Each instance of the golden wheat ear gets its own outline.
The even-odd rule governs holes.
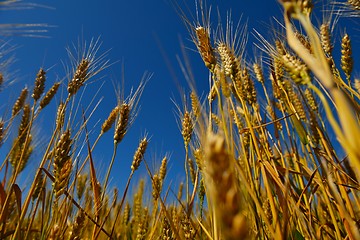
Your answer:
[[[206,137],[205,148],[205,183],[207,194],[213,213],[219,224],[219,228],[218,231],[227,239],[244,239],[248,234],[249,229],[246,223],[246,219],[242,212],[241,213],[242,200],[235,173],[234,160],[228,151],[225,144],[225,139],[218,134],[208,133]]]
[[[102,125],[101,130],[101,134],[103,134],[112,128],[113,125],[118,115],[120,108],[119,106],[116,106],[110,113],[108,117],[104,122]]]
[[[198,48],[198,50],[204,62],[206,67],[210,69],[212,72],[215,68],[216,64],[216,58],[210,40],[210,35],[209,30],[203,27],[200,26],[195,29],[196,38],[197,40],[196,44]]]
[[[55,181],[53,185],[53,190],[57,200],[64,192],[68,184],[72,167],[71,153],[72,141],[70,134],[70,130],[66,130],[60,137],[56,145],[55,152],[53,167],[54,167],[53,173],[54,175]]]
[[[28,90],[26,86],[25,88],[23,88],[20,94],[20,95],[16,101],[13,106],[12,113],[12,117],[13,117],[19,113],[19,112],[23,107],[25,103],[26,99],[28,95]]]
[[[89,77],[88,74],[89,69],[90,61],[86,59],[82,59],[80,63],[78,65],[76,69],[73,77],[69,83],[68,86],[67,90],[68,90],[70,96],[75,95],[76,93],[83,85],[88,78]]]
[[[44,96],[41,100],[40,103],[40,108],[42,109],[46,107],[50,102],[53,98],[57,92],[60,85],[60,82],[57,82],[53,84],[53,85]]]
[[[129,104],[125,103],[122,103],[119,110],[119,118],[115,129],[114,138],[114,143],[117,144],[121,142],[125,135],[127,131],[129,123],[130,115],[130,108]]]

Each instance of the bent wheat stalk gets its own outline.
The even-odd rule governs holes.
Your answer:
[[[332,114],[330,109],[326,109],[329,120],[340,142],[348,154],[354,169],[360,169],[360,155],[357,149],[360,144],[360,125],[358,119],[360,112],[359,108],[353,104],[345,93],[341,89],[337,87],[334,77],[328,64],[324,53],[322,49],[320,40],[310,20],[309,14],[311,10],[304,8],[303,3],[307,1],[281,1],[285,9],[284,16],[287,39],[290,46],[302,59],[320,81],[329,91],[337,107],[338,114],[342,129],[342,130]],[[290,22],[290,17],[298,19],[306,31],[314,50],[313,55],[308,52],[304,46],[295,36],[292,24]],[[311,82],[306,83],[313,88]],[[357,171],[357,178],[360,179],[359,173]],[[326,98],[321,98],[324,102]]]

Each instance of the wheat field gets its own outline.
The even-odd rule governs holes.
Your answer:
[[[360,81],[356,67],[357,59],[352,53],[353,38],[343,29],[340,43],[334,41],[333,30],[337,18],[358,22],[360,15],[360,1],[331,2],[331,17],[315,22],[312,17],[314,6],[328,3],[321,1],[291,0],[279,0],[283,15],[278,16],[278,28],[274,28],[271,37],[255,32],[257,48],[261,54],[254,56],[248,54],[244,43],[248,30],[229,17],[222,24],[215,21],[216,15],[204,1],[196,0],[196,20],[174,2],[173,7],[188,30],[194,48],[207,69],[208,92],[199,92],[190,81],[183,102],[175,103],[177,109],[183,143],[179,148],[184,149],[182,173],[186,180],[175,184],[167,181],[169,155],[165,155],[154,171],[152,165],[145,157],[152,133],[141,135],[130,166],[121,166],[131,170],[121,192],[110,184],[110,175],[119,154],[118,148],[138,114],[143,92],[150,77],[147,73],[128,96],[118,96],[116,106],[104,116],[106,120],[93,126],[90,121],[93,112],[80,104],[80,99],[88,93],[84,89],[99,73],[112,66],[98,39],[93,39],[76,52],[69,52],[71,63],[68,67],[68,76],[64,81],[47,84],[47,70],[39,69],[32,86],[24,86],[14,103],[2,98],[1,104],[10,106],[0,119],[0,149],[3,153],[0,170],[3,177],[0,187],[0,239],[215,239],[360,239],[360,120]],[[107,145],[112,155],[110,164],[100,171],[94,164],[93,152],[106,133],[113,138]],[[47,133],[51,136],[44,149],[38,147],[34,126],[43,118],[51,119],[54,127]],[[19,180],[29,167],[33,169],[32,184],[25,189]],[[139,179],[133,176],[141,167],[147,173]],[[38,166],[30,163],[33,155],[40,157]],[[49,116],[44,109],[54,107],[55,116]],[[0,72],[0,85],[7,81],[6,76]],[[9,0],[0,4],[12,4],[18,2]],[[132,183],[138,188],[131,192]],[[1,64],[12,64],[4,60]]]

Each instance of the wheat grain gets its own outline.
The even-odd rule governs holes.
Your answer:
[[[119,110],[119,118],[117,122],[115,131],[114,136],[114,143],[117,144],[121,142],[127,131],[128,125],[129,125],[130,109],[130,105],[126,103],[122,103]]]
[[[189,157],[187,161],[189,168],[190,178],[193,185],[195,184],[196,172],[194,164],[194,161],[190,158]]]
[[[179,185],[177,195],[177,199],[181,200],[183,195],[183,190],[184,184],[181,182]]]
[[[64,124],[65,116],[65,107],[66,107],[64,102],[61,102],[58,107],[57,110],[56,123],[56,127],[57,129],[61,129]]]
[[[354,82],[354,87],[357,92],[360,93],[360,79],[355,79]]]
[[[184,234],[184,239],[189,240],[194,239],[195,237],[195,231],[190,222],[190,221],[189,217],[184,214],[183,213],[180,221],[182,230]]]
[[[25,88],[23,88],[20,94],[20,95],[16,101],[13,107],[12,112],[12,117],[13,117],[18,114],[21,109],[22,109],[24,105],[28,94],[28,90],[26,86]]]
[[[131,214],[130,216],[130,214],[131,208],[129,202],[126,202],[124,209],[122,221],[122,225],[127,225],[129,222]]]
[[[229,49],[228,45],[222,42],[219,42],[217,48],[217,50],[220,56],[222,62],[222,66],[225,72],[225,75],[231,77],[233,80],[240,71],[240,63],[236,56],[235,55],[234,51],[230,48]]]
[[[162,220],[162,226],[160,239],[163,240],[175,240],[175,236],[172,231],[171,227],[167,218],[165,217],[163,217]]]
[[[237,188],[236,180],[233,170],[231,157],[226,148],[225,143],[225,139],[220,136],[209,133],[206,139],[205,157],[206,161],[206,176],[205,181],[207,191],[208,190],[212,200],[212,206],[222,227],[222,234],[228,239],[241,239],[247,235],[247,231],[246,223],[240,211],[241,207],[241,199],[239,191]]]
[[[207,68],[211,69],[209,70],[214,70],[216,63],[216,57],[215,57],[213,49],[210,42],[209,32],[203,27],[197,27],[195,30],[197,40],[196,44],[198,48],[198,50]]]
[[[138,240],[144,240],[147,238],[145,237],[148,231],[149,224],[149,220],[148,211],[149,211],[147,207],[145,207],[144,210],[144,212],[137,227],[137,234],[135,239]]]
[[[44,175],[42,171],[35,180],[36,184],[34,192],[32,196],[32,200],[35,201],[39,196],[42,190],[43,191],[44,189],[44,185],[43,187],[44,179]]]
[[[360,11],[360,1],[358,0],[348,0],[347,2],[356,10]]]
[[[197,118],[199,117],[201,112],[201,108],[199,100],[195,92],[193,90],[190,95],[192,111],[195,117]]]
[[[319,130],[318,132],[319,127],[316,116],[315,114],[311,112],[310,115],[309,123],[310,125],[311,135],[312,139],[315,143],[319,143],[320,141],[320,137]]]
[[[88,175],[86,174],[82,174],[78,176],[77,179],[76,191],[76,195],[78,199],[82,199],[83,196],[85,192],[87,182],[88,178]]]
[[[37,76],[35,80],[35,85],[32,96],[35,101],[37,101],[43,93],[45,88],[46,74],[46,73],[41,67],[39,71],[37,74]]]
[[[70,130],[66,130],[61,136],[56,145],[55,152],[54,161],[53,165],[54,169],[53,171],[55,180],[53,184],[53,188],[54,192],[56,198],[59,198],[64,192],[66,187],[67,187],[71,171],[72,166],[71,155],[72,140],[70,134]]]
[[[26,133],[27,133],[30,121],[30,119],[31,109],[29,104],[25,104],[23,108],[23,112],[21,120],[18,131],[18,141],[20,145],[24,144],[26,139]]]
[[[82,87],[85,82],[89,77],[89,73],[88,73],[90,65],[90,61],[87,59],[82,59],[78,65],[76,69],[73,77],[69,83],[68,84],[67,90],[68,90],[70,96],[72,96],[77,93],[78,90]]]
[[[159,177],[162,182],[164,181],[167,171],[167,161],[168,161],[166,156],[162,159],[161,164],[161,165],[159,169]]]
[[[295,111],[301,120],[306,121],[306,113],[303,105],[301,100],[299,96],[289,81],[285,81],[284,83],[285,89],[286,90],[289,97],[291,103],[295,110]]]
[[[296,31],[295,34],[295,36],[300,42],[308,51],[311,55],[313,52],[310,41],[309,41],[308,37],[304,36],[303,34],[298,31]]]
[[[293,14],[294,16],[292,17],[297,18],[298,18],[298,14],[303,14],[307,16],[311,13],[313,7],[312,2],[311,0],[280,0],[286,10],[289,14]]]
[[[85,221],[85,216],[83,212],[81,210],[75,218],[75,220],[71,228],[69,239],[72,240],[77,240],[82,239],[81,237],[81,233],[83,229]]]
[[[103,124],[102,123],[101,134],[102,134],[106,132],[111,129],[111,128],[115,121],[120,109],[119,106],[116,106],[111,112],[106,120],[105,120]]]
[[[300,61],[301,60],[287,53],[284,55],[282,55],[282,60],[285,68],[288,73],[293,81],[298,84],[308,84],[311,80],[309,73],[309,70],[305,64]]]
[[[133,220],[136,224],[137,223],[141,220],[140,219],[142,212],[143,205],[142,201],[144,190],[144,184],[145,184],[143,179],[141,179],[138,185],[138,189],[137,191],[134,195],[133,206]]]
[[[247,68],[244,68],[241,73],[242,89],[242,97],[251,105],[253,105],[257,100],[257,95],[253,80],[250,77],[250,75]]]
[[[348,80],[349,80],[353,69],[353,65],[352,50],[350,38],[348,34],[346,34],[342,37],[341,46],[341,66]]]
[[[219,69],[217,66],[215,69],[215,75],[218,80],[220,84],[223,95],[227,98],[229,98],[231,94],[230,88],[226,78],[225,71],[223,69]]]
[[[283,42],[281,42],[281,41],[277,39],[275,42],[275,48],[278,55],[282,56],[286,54],[286,52]]]
[[[193,125],[190,113],[187,111],[185,111],[184,115],[183,113],[182,128],[182,133],[183,139],[185,146],[188,146],[189,142],[190,142],[193,131]]]
[[[152,194],[154,201],[157,201],[158,197],[159,198],[161,190],[161,180],[157,174],[154,174],[152,178],[152,185],[153,191],[152,189]]]
[[[144,137],[140,142],[138,147],[133,157],[133,161],[131,167],[131,169],[133,172],[137,170],[140,165],[141,162],[144,157],[145,152],[148,144],[148,141],[146,137]]]
[[[318,104],[315,99],[312,93],[309,89],[306,89],[304,93],[305,97],[307,101],[306,101],[310,107],[311,110],[315,112],[318,112]]]
[[[322,23],[320,27],[320,38],[322,46],[326,54],[330,57],[332,56],[332,54],[333,46],[331,42],[331,36],[330,32],[329,25],[328,23]]]
[[[264,77],[261,66],[257,63],[254,63],[253,65],[253,69],[257,80],[261,83],[264,84],[265,80],[264,82]]]
[[[193,153],[194,157],[195,157],[195,161],[197,165],[197,167],[201,170],[203,166],[203,152],[200,148],[196,148]]]
[[[54,224],[52,228],[51,229],[50,235],[49,236],[49,240],[56,240],[60,238],[60,236],[59,236],[61,231],[60,226],[58,224]]]
[[[59,88],[60,84],[59,82],[56,82],[45,95],[41,101],[40,102],[40,108],[42,108],[42,109],[46,107],[50,102],[57,92],[58,88]]]
[[[29,104],[25,104],[23,108],[23,112],[21,120],[18,131],[18,135],[15,141],[14,142],[13,150],[11,154],[10,162],[12,165],[15,171],[21,172],[23,170],[27,163],[33,150],[31,146],[32,135],[28,134],[28,130],[30,119],[30,106]]]

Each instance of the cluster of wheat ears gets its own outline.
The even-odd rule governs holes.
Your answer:
[[[110,173],[116,158],[116,150],[135,118],[138,104],[148,76],[139,85],[128,97],[119,98],[98,132],[88,125],[92,113],[89,109],[81,110],[78,95],[86,94],[84,87],[91,78],[110,65],[105,55],[100,53],[100,43],[95,39],[75,54],[69,51],[72,63],[67,80],[55,83],[45,91],[46,73],[42,68],[38,71],[33,88],[24,88],[12,107],[11,116],[0,118],[0,144],[11,146],[6,152],[0,168],[3,177],[0,187],[0,239],[360,239],[360,150],[360,81],[354,77],[350,35],[343,32],[339,54],[334,52],[332,32],[335,17],[326,19],[317,27],[311,22],[312,2],[303,0],[284,0],[279,2],[283,7],[283,23],[269,40],[257,32],[258,46],[263,52],[262,57],[256,56],[254,61],[245,59],[246,28],[234,27],[230,18],[225,26],[210,27],[210,12],[202,1],[197,1],[198,19],[192,22],[178,9],[198,51],[209,72],[209,92],[200,94],[190,85],[189,104],[179,112],[185,151],[184,162],[185,180],[178,189],[165,185],[168,157],[163,157],[158,171],[152,171],[144,158],[149,139],[145,136],[140,142],[129,167],[131,172],[123,192],[107,189]],[[113,130],[113,155],[104,179],[99,179],[92,154],[99,140]],[[57,106],[54,127],[50,132],[46,148],[37,148],[33,133],[34,123],[42,118],[43,108]],[[335,2],[332,8],[340,17],[360,17],[360,1],[349,0],[343,3]],[[30,165],[35,169],[32,184],[24,189],[19,183],[19,178],[29,166],[35,151],[40,158],[38,166]],[[128,191],[133,175],[139,167],[146,168],[148,174],[136,184],[139,188],[129,195]],[[151,183],[152,196],[145,196],[145,182]],[[54,103],[54,97],[63,86],[65,94]],[[6,82],[6,75],[0,75],[0,84]],[[90,141],[89,134],[97,135],[94,142]],[[17,132],[16,138],[11,139],[11,132]]]

